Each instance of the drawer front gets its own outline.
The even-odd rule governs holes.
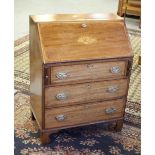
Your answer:
[[[91,80],[107,78],[114,77],[112,78],[116,78],[127,75],[126,74],[126,61],[119,61],[115,62],[111,62],[95,63],[91,63],[75,65],[61,66],[56,66],[51,68],[51,83],[61,83],[77,81],[82,80]]]
[[[113,100],[109,101],[94,103],[95,104],[90,104],[74,106],[58,108],[46,109],[45,114],[45,128],[49,128],[64,127],[70,125],[75,125],[83,123],[87,123],[92,122],[106,120],[123,117],[124,113],[125,101],[124,99],[116,99],[118,100]]]
[[[105,81],[99,82],[87,83],[72,85],[61,86],[53,87],[49,87],[45,89],[45,106],[48,107],[52,106],[54,107],[70,105],[82,103],[92,102],[106,99],[110,99],[118,97],[122,97],[122,96],[126,95],[127,90],[128,80],[126,79],[121,79],[119,80]]]

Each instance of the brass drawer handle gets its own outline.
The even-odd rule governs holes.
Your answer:
[[[108,87],[107,91],[110,93],[114,93],[118,91],[119,90],[118,86],[112,86]]]
[[[121,69],[119,66],[114,66],[112,67],[111,67],[110,71],[112,72],[110,73],[118,74],[116,73],[120,73]]]
[[[65,72],[60,72],[56,74],[56,77],[61,80],[66,79],[68,76],[69,75]]]
[[[63,93],[59,93],[56,95],[56,99],[59,100],[63,100],[67,99],[68,95],[66,93],[62,92]]]
[[[87,26],[87,24],[83,23],[81,25],[82,28],[86,28]]]
[[[111,107],[109,108],[108,108],[105,110],[106,114],[111,114],[115,112],[116,112],[116,108],[112,107]]]
[[[60,114],[62,115],[58,115],[54,118],[56,118],[56,120],[60,121],[64,121],[66,117],[67,116]]]

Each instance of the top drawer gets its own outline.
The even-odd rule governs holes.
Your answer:
[[[64,82],[62,83],[68,82],[72,82],[82,80],[91,80],[109,78],[119,78],[126,75],[126,70],[127,62],[125,61],[117,61],[115,62],[96,62],[81,64],[74,65],[58,66],[53,66],[51,69],[51,83],[59,83]]]

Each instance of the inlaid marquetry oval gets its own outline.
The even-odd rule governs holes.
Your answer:
[[[89,36],[82,36],[78,38],[78,42],[84,44],[89,45],[87,44],[92,44],[97,42],[97,39]]]

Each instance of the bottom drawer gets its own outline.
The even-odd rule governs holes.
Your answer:
[[[86,123],[111,119],[116,118],[123,117],[125,104],[125,100],[123,99],[116,99],[118,100],[113,100],[95,103],[93,104],[82,105],[66,107],[58,108],[46,109],[45,112],[45,128],[50,128],[63,127],[71,125],[75,125],[83,123]]]

